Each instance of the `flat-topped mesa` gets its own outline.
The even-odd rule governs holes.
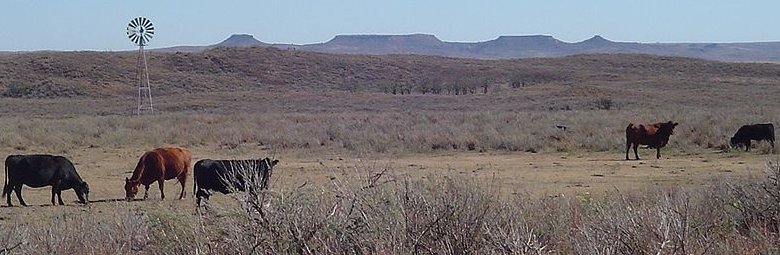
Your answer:
[[[220,47],[246,47],[259,46],[263,46],[267,45],[267,44],[256,39],[251,35],[247,34],[234,34],[225,40],[215,45],[215,46]]]
[[[324,44],[331,45],[335,44],[344,45],[378,45],[382,44],[405,45],[424,45],[441,44],[443,42],[431,34],[410,34],[406,35],[338,35]]]
[[[551,36],[547,35],[530,35],[528,36],[499,36],[497,39],[487,42],[494,45],[509,46],[556,46],[564,43]]]

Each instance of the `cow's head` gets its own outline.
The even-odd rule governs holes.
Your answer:
[[[131,180],[128,178],[126,178],[124,188],[126,192],[126,200],[128,201],[132,201],[132,200],[138,192],[139,181]]]
[[[268,183],[271,177],[273,169],[273,167],[279,163],[279,160],[271,160],[271,159],[267,157],[261,160],[261,169],[266,170],[261,173],[263,174],[261,186],[262,189],[267,189],[268,187]]]
[[[673,132],[674,128],[680,123],[672,122],[674,121],[669,121],[665,123],[661,123],[661,125],[659,129],[659,133],[665,135],[670,135],[674,134]]]
[[[730,146],[733,147],[741,147],[746,145],[745,141],[746,140],[735,137],[731,137],[730,140]]]
[[[263,169],[271,169],[280,162],[278,161],[280,160],[271,160],[270,158],[266,157],[267,158],[259,159],[258,162],[260,162],[260,167]]]
[[[74,187],[75,192],[79,200],[82,204],[88,204],[89,202],[88,193],[89,195],[89,185],[85,182],[80,182],[82,183],[76,185],[76,187]]]

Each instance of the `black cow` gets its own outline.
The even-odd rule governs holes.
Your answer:
[[[209,191],[216,191],[224,194],[228,194],[234,191],[247,191],[247,188],[252,188],[259,184],[259,189],[267,189],[267,185],[272,173],[272,168],[280,161],[267,158],[256,160],[216,160],[204,159],[196,162],[193,173],[194,179],[194,192],[197,199],[197,204],[200,205],[202,198],[209,199],[210,194]]]
[[[769,141],[771,146],[774,152],[774,142],[775,138],[774,131],[774,126],[770,122],[765,124],[760,124],[744,125],[741,127],[739,129],[730,140],[730,144],[736,147],[741,146],[745,146],[747,151],[749,151],[751,144],[751,140],[755,140],[759,141],[764,140]]]
[[[18,200],[22,206],[27,206],[21,195],[22,186],[25,185],[36,188],[47,186],[52,186],[52,192],[51,203],[55,206],[55,195],[57,195],[59,204],[63,205],[61,194],[62,190],[74,189],[75,192],[80,202],[85,204],[89,202],[88,197],[89,189],[88,184],[81,179],[72,163],[66,158],[61,156],[43,155],[9,155],[6,159],[5,163],[6,179],[3,194],[7,199],[8,206],[12,206],[11,199],[11,193],[15,190]]]

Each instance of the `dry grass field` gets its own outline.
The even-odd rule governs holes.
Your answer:
[[[775,64],[723,63],[689,59],[630,55],[589,55],[550,59],[484,61],[417,56],[344,56],[252,48],[213,50],[197,54],[153,54],[150,65],[159,115],[133,116],[132,56],[124,53],[40,53],[0,56],[0,144],[0,155],[43,153],[68,156],[90,186],[91,205],[77,205],[72,191],[65,191],[66,206],[47,206],[51,189],[23,189],[29,208],[0,206],[0,254],[54,254],[69,253],[116,254],[387,253],[506,254],[776,254],[780,213],[776,166],[767,163],[778,159],[766,143],[759,143],[750,153],[728,148],[728,138],[743,124],[780,121],[780,66]],[[156,184],[151,187],[149,201],[124,202],[122,186],[141,154],[150,148],[175,145],[192,149],[195,160],[207,158],[259,158],[268,156],[279,159],[268,194],[215,195],[205,208],[196,209],[189,180],[186,199],[160,201]],[[639,150],[643,160],[624,161],[625,126],[630,122],[670,120],[680,123],[659,161],[650,149]],[[447,90],[476,85],[468,76],[480,77],[478,84],[488,84],[488,92],[422,94],[421,86],[437,84]],[[180,187],[172,181],[166,182],[166,197],[173,198]],[[387,85],[411,89],[412,94],[389,93]]]

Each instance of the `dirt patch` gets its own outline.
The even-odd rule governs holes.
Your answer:
[[[669,155],[659,160],[652,159],[626,161],[620,153],[490,153],[462,152],[430,154],[384,155],[360,158],[334,154],[316,154],[293,152],[282,152],[274,155],[282,163],[275,168],[271,187],[296,187],[302,185],[329,185],[332,178],[339,176],[375,174],[384,171],[388,178],[426,178],[430,176],[455,176],[472,178],[486,185],[493,185],[503,192],[544,196],[555,195],[596,194],[616,190],[627,191],[658,187],[684,186],[695,187],[710,185],[714,179],[759,176],[763,174],[767,160],[775,158],[769,155],[747,153],[723,153],[711,152],[689,155]],[[65,155],[72,160],[81,176],[90,184],[92,201],[112,201],[124,199],[123,185],[124,178],[130,176],[138,157],[144,152],[140,149],[116,149],[88,148]],[[195,161],[206,158],[257,158],[273,155],[268,151],[257,149],[225,150],[208,147],[192,148]],[[22,194],[30,205],[44,205],[49,202],[50,188],[33,189],[25,187]],[[181,188],[172,179],[165,184],[166,197],[175,198]],[[65,191],[63,197],[67,204],[75,204],[76,198],[72,191]],[[155,183],[150,189],[150,199],[157,201],[160,197],[158,188]],[[190,177],[185,188],[188,201],[192,196],[192,177]],[[5,154],[18,153],[6,150],[0,151]]]

